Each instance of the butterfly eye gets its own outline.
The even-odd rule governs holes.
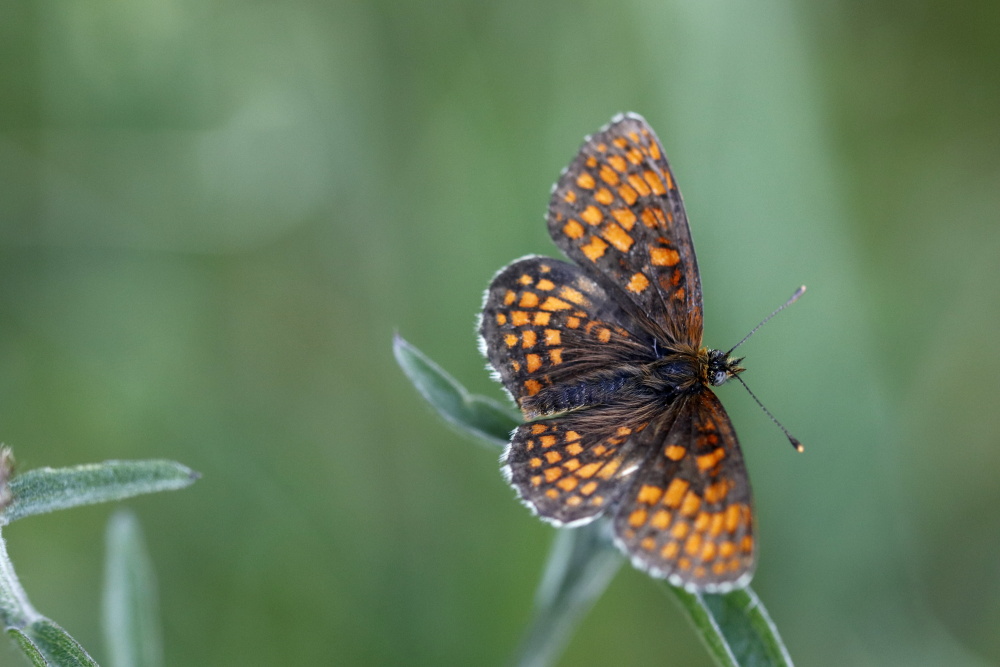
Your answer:
[[[719,386],[725,383],[728,379],[728,375],[726,371],[721,370],[717,371],[713,374],[712,381],[713,386]]]

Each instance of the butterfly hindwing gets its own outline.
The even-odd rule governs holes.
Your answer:
[[[623,496],[614,521],[616,539],[635,565],[690,589],[720,592],[745,585],[752,575],[755,557],[751,495],[747,473],[737,438],[729,418],[715,394],[707,388],[681,399],[676,417],[636,476],[630,491]]]
[[[593,407],[522,425],[516,430],[504,458],[504,473],[525,502],[540,516],[557,525],[570,525],[584,523],[607,511],[629,486],[625,480],[634,475],[646,451],[642,445],[645,431],[652,413],[637,406],[622,406]]]

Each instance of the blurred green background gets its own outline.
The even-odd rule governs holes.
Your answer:
[[[495,452],[469,443],[433,416],[394,364],[389,343],[397,330],[474,390],[500,397],[476,350],[473,328],[482,292],[495,270],[524,253],[557,254],[542,223],[550,186],[583,139],[620,110],[640,111],[660,134],[684,192],[703,276],[708,346],[729,347],[803,282],[810,292],[745,346],[748,384],[807,446],[798,456],[737,384],[719,391],[740,432],[756,493],[761,558],[754,584],[799,665],[980,665],[1000,663],[1000,484],[997,263],[1000,256],[1000,5],[988,2],[561,2],[333,2],[243,3],[152,0],[43,3],[13,0],[0,5],[0,439],[13,447],[22,469],[121,458],[175,458],[204,474],[192,489],[134,500],[159,575],[168,665],[502,665],[518,642],[554,531],[519,505],[499,475]],[[98,609],[107,505],[33,518],[4,531],[31,600],[102,658]],[[639,572],[624,568],[573,638],[561,665],[708,665],[708,656],[668,596]],[[0,664],[18,664],[14,650],[0,645]]]

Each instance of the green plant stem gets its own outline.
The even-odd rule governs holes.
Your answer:
[[[0,617],[5,629],[14,628],[23,629],[43,617],[34,608],[28,599],[26,593],[20,583],[8,554],[5,541],[0,533]]]

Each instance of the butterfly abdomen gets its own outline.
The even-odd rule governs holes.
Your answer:
[[[606,404],[620,400],[624,393],[633,393],[641,388],[643,371],[637,367],[626,366],[610,370],[593,373],[574,381],[557,384],[547,387],[534,396],[524,398],[521,402],[521,407],[526,415],[532,417],[557,413],[584,407]]]

